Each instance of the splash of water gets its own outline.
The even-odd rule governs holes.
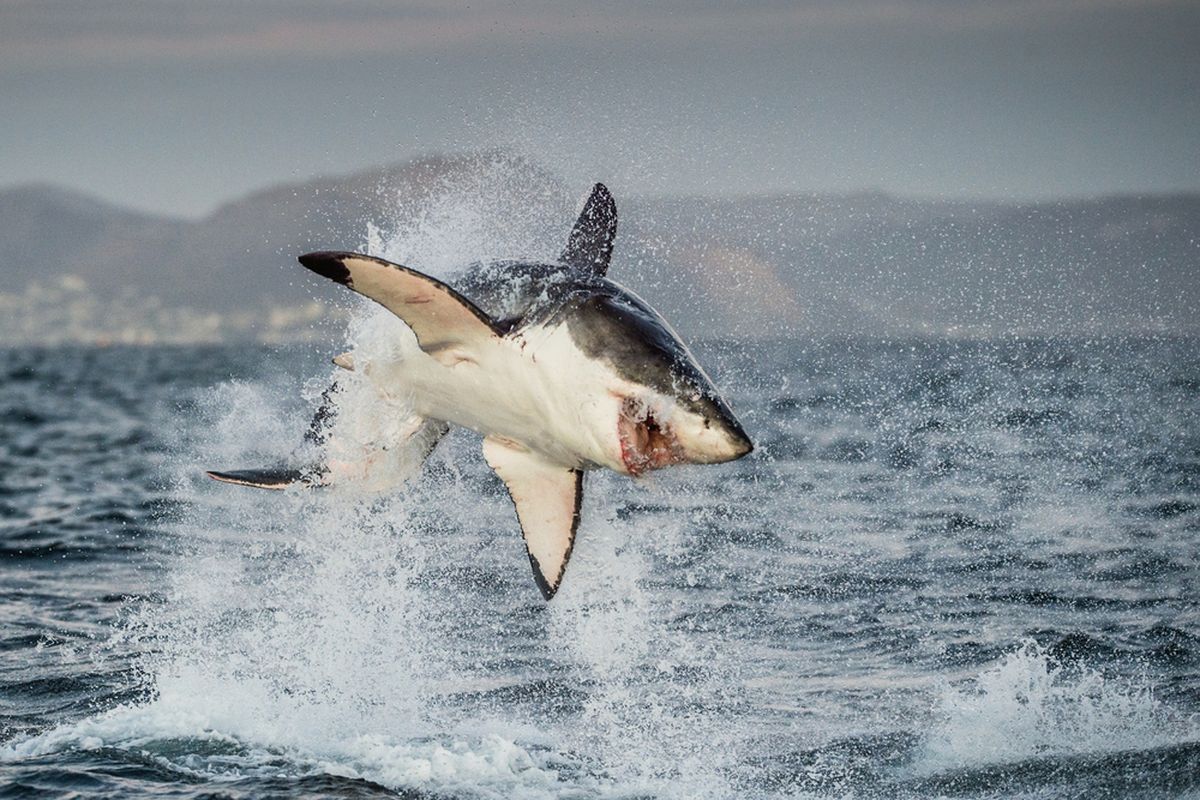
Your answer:
[[[410,266],[444,280],[468,264],[496,259],[524,258],[533,260],[553,258],[560,252],[570,227],[575,199],[554,179],[530,163],[507,156],[481,156],[474,169],[445,176],[430,198],[421,198],[419,207],[413,207],[408,198],[395,197],[394,217],[398,222],[389,226],[368,226],[367,253]]]
[[[917,765],[918,771],[933,771],[999,763],[1011,763],[1038,757],[1119,752],[1135,748],[1153,748],[1200,740],[1200,721],[1175,713],[1156,698],[1149,685],[1107,678],[1101,672],[1084,666],[1067,666],[1057,661],[1043,648],[1031,640],[965,685],[945,687],[934,706],[936,722],[925,743]]]

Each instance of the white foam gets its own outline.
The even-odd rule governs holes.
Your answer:
[[[558,256],[574,220],[571,214],[575,202],[571,193],[530,164],[501,155],[479,157],[474,169],[444,178],[432,197],[422,198],[420,208],[411,208],[409,198],[396,197],[398,224],[390,233],[374,228],[367,242],[370,253],[444,279],[471,262],[517,258],[544,259]]]
[[[925,742],[916,766],[917,771],[934,771],[998,763],[1010,763],[1037,757],[1105,753],[1147,749],[1200,740],[1200,724],[1197,719],[1175,713],[1156,699],[1149,685],[1109,678],[1086,666],[1065,667],[1034,642],[1028,642],[964,685],[944,687],[935,705],[935,723]]]
[[[147,755],[166,768],[217,782],[254,776],[297,777],[320,774],[368,780],[392,788],[464,792],[475,797],[560,797],[564,788],[554,770],[538,763],[530,752],[498,734],[449,736],[419,740],[343,729],[320,729],[265,705],[250,687],[211,686],[222,695],[197,695],[195,683],[182,693],[168,687],[157,700],[141,706],[123,706],[73,724],[59,727],[22,742],[0,747],[0,763],[73,750],[117,748]]]

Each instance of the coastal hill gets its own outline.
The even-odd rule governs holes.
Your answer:
[[[1094,198],[1035,203],[923,200],[877,194],[752,196],[735,198],[629,197],[613,186],[622,216],[611,276],[648,298],[688,337],[860,334],[885,336],[936,335],[1078,335],[1200,332],[1200,195]],[[224,205],[202,220],[184,220],[130,211],[52,186],[30,185],[0,190],[0,334],[6,343],[208,341],[254,338],[278,341],[315,336],[334,307],[353,303],[295,265],[295,255],[314,249],[366,249],[404,258],[411,266],[452,278],[454,264],[484,257],[552,257],[562,242],[586,186],[569,186],[528,160],[492,153],[430,158],[347,176],[272,187]]]

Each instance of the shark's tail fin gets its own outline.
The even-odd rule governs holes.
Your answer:
[[[262,489],[281,490],[294,485],[310,488],[325,486],[342,481],[354,481],[373,490],[382,490],[406,480],[418,470],[449,428],[445,423],[413,415],[388,431],[381,444],[377,441],[366,450],[350,444],[351,454],[337,451],[346,449],[345,444],[332,437],[337,411],[338,382],[334,381],[323,393],[321,401],[304,435],[304,444],[293,461],[265,468],[237,470],[210,470],[205,473],[216,481]],[[328,463],[305,464],[314,449],[333,453]],[[352,362],[345,354],[334,360],[339,366],[353,371]],[[390,465],[382,469],[374,468],[383,460]],[[390,451],[392,456],[384,458],[385,452]]]
[[[322,486],[325,473],[324,467],[298,468],[283,466],[270,468],[226,471],[206,471],[207,475],[217,481],[262,489],[281,490],[295,484],[307,486]]]
[[[328,469],[323,463],[302,466],[283,464],[265,468],[238,470],[207,470],[206,474],[212,479],[222,482],[262,489],[281,490],[295,484],[310,487],[325,486]],[[336,415],[336,395],[339,385],[335,380],[322,394],[320,403],[303,437],[304,444],[308,446],[319,446],[324,444],[328,438]]]

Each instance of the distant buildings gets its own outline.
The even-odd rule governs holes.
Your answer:
[[[80,275],[66,274],[49,283],[30,283],[21,294],[0,294],[0,342],[51,345],[75,343],[96,345],[135,344],[214,343],[247,340],[275,343],[303,341],[318,338],[320,321],[342,316],[342,312],[315,302],[267,308],[261,313],[242,311],[219,312],[167,305],[159,297],[142,295],[130,289],[121,292],[113,299],[99,299]]]

